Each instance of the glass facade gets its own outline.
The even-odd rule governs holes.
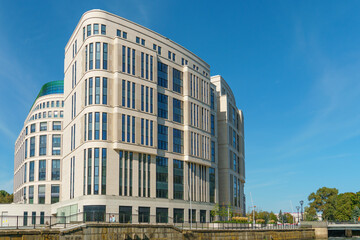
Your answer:
[[[165,64],[164,64],[159,61],[158,64],[158,85],[164,87],[164,88],[168,88],[168,66]]]
[[[167,119],[168,117],[168,96],[160,93],[158,93],[158,115],[159,117]]]
[[[184,182],[183,184],[184,176],[184,166],[183,161],[178,160],[174,159],[173,162],[173,191],[174,195],[173,198],[176,199],[183,199],[184,197]]]
[[[183,121],[183,105],[182,101],[175,98],[173,98],[173,121],[180,123],[184,122]]]
[[[168,150],[168,127],[160,124],[158,124],[158,148],[164,150]]]
[[[156,197],[159,198],[168,198],[168,159],[164,157],[159,157],[158,155],[156,158]]]

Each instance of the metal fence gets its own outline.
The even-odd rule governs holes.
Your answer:
[[[299,225],[287,225],[283,224],[279,225],[273,224],[261,224],[221,222],[206,222],[186,221],[181,217],[177,217],[173,218],[159,214],[158,215],[142,214],[107,213],[97,212],[83,212],[67,216],[46,216],[42,215],[20,216],[0,216],[1,225],[0,228],[13,229],[18,229],[45,228],[49,229],[54,228],[64,228],[75,227],[87,223],[98,223],[119,224],[156,225],[172,225],[177,228],[182,229],[204,229],[225,230],[258,229],[297,229]]]

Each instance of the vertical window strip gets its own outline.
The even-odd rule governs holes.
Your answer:
[[[102,156],[101,173],[101,193],[102,195],[106,195],[106,183],[107,161],[107,150],[106,148],[102,148]]]
[[[88,100],[89,104],[90,106],[93,102],[93,78],[89,78],[89,102]]]
[[[87,185],[88,183],[87,188],[87,194],[90,195],[91,195],[91,191],[92,175],[92,149],[90,149],[92,148],[88,149],[88,165],[87,163],[88,169],[88,171],[87,178],[88,176]]]
[[[122,114],[122,141],[125,142],[125,116],[126,115]]]
[[[125,97],[126,87],[126,81],[124,80],[122,80],[122,106],[126,107],[125,106],[125,99],[126,95]]]
[[[150,88],[150,113],[153,113],[153,88]]]
[[[93,191],[94,195],[98,195],[99,193],[99,148],[94,148],[94,186]]]
[[[132,117],[132,143],[135,143],[135,128],[136,130],[135,125],[135,117]]]
[[[149,145],[149,121],[150,120],[146,119],[146,128],[145,132],[146,136],[145,138],[146,142],[146,145]]]
[[[132,74],[135,75],[135,49],[132,49]]]
[[[92,70],[93,68],[93,43],[90,43],[89,48],[89,70]]]
[[[150,55],[146,54],[146,68],[145,66],[146,74],[146,79],[149,79],[149,56]]]
[[[152,82],[153,78],[153,56],[150,56],[150,79]]]
[[[127,67],[128,65],[127,69],[127,73],[130,74],[130,66],[131,61],[130,57],[131,59],[130,52],[131,54],[131,50],[128,46],[127,51]]]
[[[85,79],[85,106],[87,106],[87,93],[88,95],[87,90],[87,79]]]
[[[126,47],[124,46],[122,46],[122,72],[126,72]]]
[[[153,121],[150,121],[150,146],[153,146]]]
[[[123,181],[123,151],[119,151],[119,195],[122,196],[123,194],[123,190],[122,192],[123,183],[122,185]]]
[[[130,108],[130,97],[131,97],[130,93],[131,89],[130,90],[131,86],[131,84],[128,80],[127,83],[127,107]]]
[[[92,127],[93,129],[92,123],[93,119],[92,118],[92,113],[88,113],[88,140],[92,140]]]
[[[103,43],[103,69],[107,70],[108,68],[107,64],[108,62],[108,45],[107,43]]]
[[[145,106],[146,112],[149,112],[149,87],[146,86],[145,97]]]
[[[132,83],[132,108],[135,109],[135,83]]]
[[[95,49],[95,69],[100,69],[100,55],[101,49],[100,42],[96,42]]]
[[[102,113],[102,140],[107,140],[107,113]]]
[[[86,149],[84,149],[84,163],[83,178],[83,195],[86,195],[86,159],[87,161],[86,156]]]
[[[107,78],[104,77],[103,80],[103,92],[102,90],[103,94],[103,102],[101,102],[105,105],[107,105],[107,88],[108,90],[107,84],[108,80],[107,82]]]
[[[130,115],[127,115],[127,142],[130,142]]]

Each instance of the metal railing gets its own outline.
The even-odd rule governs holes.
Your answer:
[[[268,229],[297,229],[299,225],[291,225],[261,224],[226,222],[206,222],[186,221],[181,217],[172,218],[165,215],[136,214],[114,213],[92,212],[82,212],[67,216],[41,216],[37,215],[25,216],[0,216],[0,228],[13,229],[37,229],[42,228],[47,229],[58,228],[66,228],[75,227],[87,223],[97,223],[120,224],[154,225],[171,225],[181,230],[183,229],[190,230],[188,229],[199,230],[203,229],[224,230]]]

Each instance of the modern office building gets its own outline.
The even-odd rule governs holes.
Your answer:
[[[199,57],[171,40],[144,27],[102,10],[91,10],[83,15],[65,47],[64,82],[50,82],[42,88],[26,120],[15,146],[14,185],[15,203],[44,205],[48,212],[62,216],[85,212],[85,218],[92,220],[92,213],[114,213],[120,222],[185,222],[189,221],[210,222],[210,212],[216,203],[230,205],[239,213],[245,213],[244,189],[245,175],[244,152],[244,126],[242,112],[237,109],[234,96],[229,86],[219,75],[210,79],[210,66]]]

